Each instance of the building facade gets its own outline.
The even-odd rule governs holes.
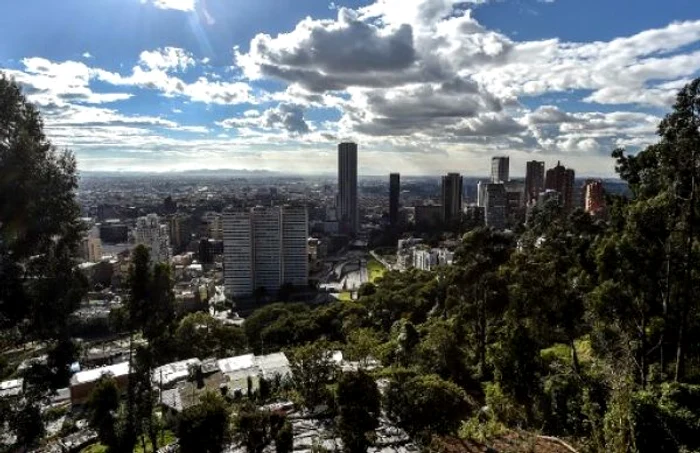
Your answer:
[[[484,211],[485,222],[485,226],[497,229],[504,229],[506,226],[508,199],[505,185],[500,183],[494,183],[486,185],[486,191]]]
[[[224,281],[227,293],[233,297],[248,297],[258,289],[263,288],[269,292],[277,292],[284,283],[299,287],[308,284],[308,252],[307,248],[308,230],[308,216],[306,207],[298,206],[285,206],[283,207],[256,207],[248,210],[226,213],[223,218],[224,232]]]
[[[400,189],[400,173],[390,173],[389,196],[389,221],[392,226],[397,225],[399,218]]]
[[[463,182],[462,176],[458,173],[448,173],[447,175],[442,177],[441,191],[442,209],[442,222],[449,223],[459,219],[462,211],[462,204]]]
[[[358,204],[357,181],[358,148],[356,143],[346,142],[338,145],[338,218],[340,225],[340,229],[342,233],[353,235],[357,233],[359,229],[359,217]]]
[[[171,258],[171,253],[168,227],[160,222],[159,217],[155,214],[148,214],[148,215],[137,219],[135,231],[135,243],[138,245],[144,245],[149,249],[150,257],[153,262],[169,262]]]
[[[509,157],[505,156],[498,156],[492,157],[491,172],[491,183],[505,183],[509,181]]]
[[[545,176],[545,163],[542,161],[533,161],[526,162],[525,194],[525,199],[524,201],[526,204],[537,199],[540,193],[544,190]]]
[[[584,195],[585,211],[592,215],[600,215],[605,209],[605,201],[603,183],[599,180],[587,180],[584,186]]]
[[[565,212],[571,212],[575,206],[574,193],[575,173],[573,169],[567,169],[558,162],[554,168],[547,170],[545,181],[545,189],[557,191],[560,196],[560,203]]]

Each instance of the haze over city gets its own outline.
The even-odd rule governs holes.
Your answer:
[[[209,168],[259,169],[304,174],[334,173],[337,142],[352,140],[360,144],[359,175],[381,175],[395,170],[408,175],[436,175],[454,170],[466,175],[488,175],[490,155],[510,155],[514,176],[524,176],[525,161],[537,159],[553,167],[559,159],[582,175],[609,177],[615,175],[610,152],[618,146],[633,152],[655,141],[656,124],[669,109],[676,91],[698,74],[700,67],[700,19],[692,1],[682,0],[633,2],[540,0],[495,1],[417,0],[338,1],[250,0],[67,0],[59,2],[8,2],[0,22],[0,68],[18,81],[43,114],[47,136],[57,145],[74,150],[80,170],[165,171]]]

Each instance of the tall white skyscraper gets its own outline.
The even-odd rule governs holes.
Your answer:
[[[251,295],[255,290],[254,279],[253,224],[250,212],[246,211],[225,213],[223,217],[224,263],[224,283],[227,292],[234,297]]]
[[[359,218],[357,188],[357,162],[358,157],[357,144],[349,142],[347,143],[342,143],[338,145],[338,213],[341,231],[345,233],[354,234],[359,230]]]
[[[135,232],[135,243],[138,245],[144,245],[150,250],[150,257],[153,262],[169,262],[171,257],[171,252],[169,238],[169,229],[167,225],[160,223],[159,217],[155,214],[148,214],[148,215],[137,219]]]
[[[509,181],[509,157],[505,156],[498,156],[492,158],[491,174],[491,183],[504,183]]]
[[[283,284],[288,283],[294,286],[305,286],[308,281],[308,254],[307,250],[308,228],[308,216],[306,207],[296,206],[256,207],[249,210],[225,213],[223,219],[224,251],[224,280],[227,293],[234,297],[246,297],[252,295],[258,287],[270,292],[278,291]]]

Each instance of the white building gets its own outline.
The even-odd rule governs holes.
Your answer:
[[[435,269],[438,265],[438,253],[434,250],[427,250],[415,249],[413,255],[413,264],[414,268],[424,271],[431,271]]]
[[[81,254],[83,259],[89,262],[99,262],[102,258],[102,243],[99,234],[99,230],[92,228],[88,234],[83,240],[81,246]]]
[[[167,225],[160,223],[159,217],[155,214],[148,214],[147,216],[138,218],[136,223],[135,236],[135,241],[137,245],[144,245],[149,249],[151,260],[155,262],[169,262],[171,257],[171,252],[169,238],[169,229]]]
[[[224,217],[224,279],[227,293],[234,297],[244,297],[252,295],[256,289],[263,288],[268,291],[277,291],[283,284],[288,283],[294,286],[305,286],[308,281],[308,253],[307,249],[308,229],[308,215],[305,207],[286,206],[269,208],[258,207],[245,211],[226,213]]]

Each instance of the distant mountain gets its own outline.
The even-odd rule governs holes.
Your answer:
[[[203,177],[263,177],[280,176],[279,172],[267,170],[231,169],[194,169],[192,170],[160,172],[130,171],[81,171],[79,176],[86,177],[108,177],[131,176],[144,176],[165,177],[177,175],[178,176]]]

